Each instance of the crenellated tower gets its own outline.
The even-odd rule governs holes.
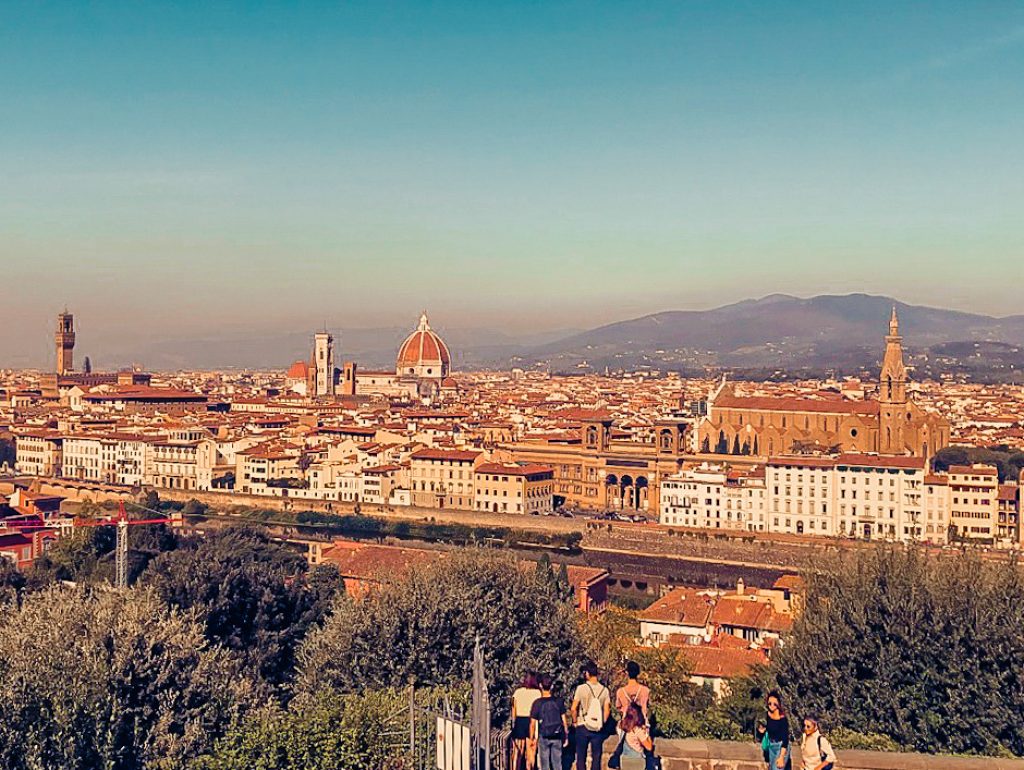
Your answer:
[[[58,314],[57,327],[55,335],[56,351],[56,374],[61,375],[68,375],[74,371],[73,360],[73,350],[75,345],[74,316],[65,309],[63,313]]]

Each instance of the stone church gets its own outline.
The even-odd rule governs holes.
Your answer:
[[[839,395],[823,398],[787,397],[738,397],[730,383],[725,383],[709,398],[707,415],[697,427],[695,450],[702,454],[728,454],[766,457],[807,452],[847,452],[930,457],[949,443],[950,426],[948,421],[919,407],[908,395],[907,378],[897,314],[894,307],[890,323],[877,400],[848,400]]]

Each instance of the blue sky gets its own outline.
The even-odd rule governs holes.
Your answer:
[[[133,337],[206,334],[221,331],[412,324],[423,306],[441,326],[504,326],[514,332],[586,326],[664,309],[706,307],[778,291],[802,294],[862,291],[893,294],[906,301],[1001,314],[1024,312],[1024,4],[1017,2],[621,2],[115,3],[66,1],[0,4],[0,251],[6,310],[0,330],[0,364],[22,360],[48,341],[53,313],[67,303],[95,334],[91,348]]]

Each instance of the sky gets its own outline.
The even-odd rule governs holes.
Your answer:
[[[144,339],[412,325],[424,307],[439,328],[495,327],[514,334],[587,327],[661,310],[706,308],[764,294],[881,293],[909,302],[1001,315],[1024,311],[1024,3],[1007,2],[725,2],[454,2],[28,2],[0,3],[0,366],[42,363],[50,351],[54,314],[67,305],[95,351]]]

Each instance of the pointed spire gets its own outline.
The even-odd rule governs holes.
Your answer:
[[[428,318],[426,310],[424,310],[421,315],[419,322],[418,330],[425,331],[430,329]]]
[[[899,336],[899,321],[896,306],[893,304],[889,328],[889,336]]]

